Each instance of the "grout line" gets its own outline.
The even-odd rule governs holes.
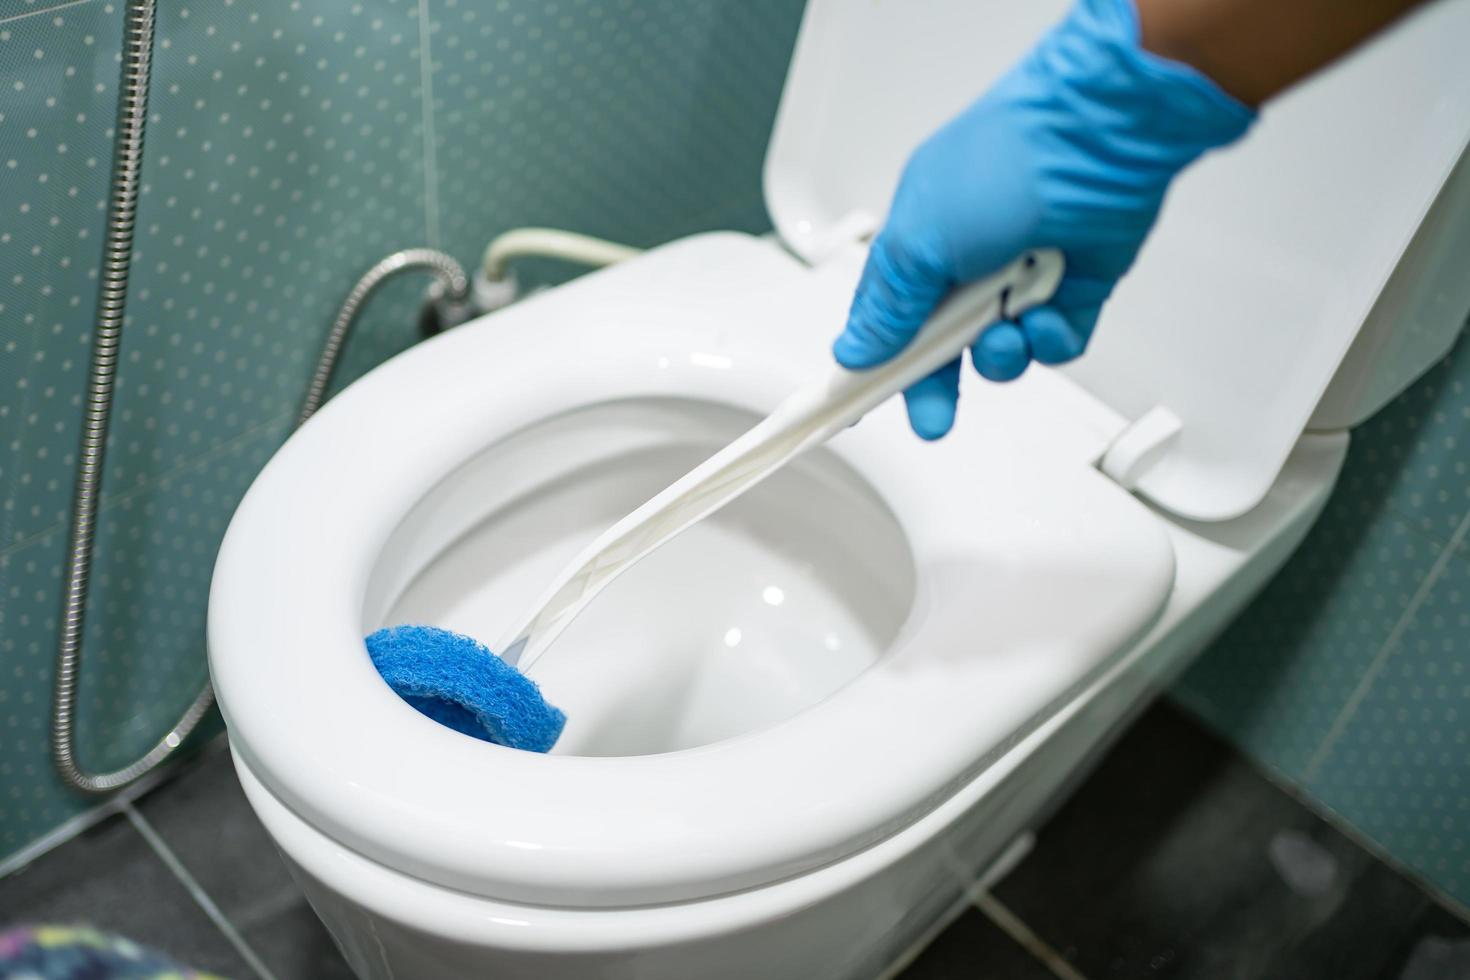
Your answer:
[[[1304,787],[1312,781],[1361,705],[1376,678],[1398,647],[1403,635],[1446,568],[1455,557],[1470,531],[1470,513],[1467,513],[1442,549],[1379,650],[1338,714],[1329,730],[1303,770],[1301,780]]]
[[[895,980],[909,967],[946,931],[960,918],[973,901],[967,889],[942,912],[935,922],[897,956],[878,976],[875,980]]]
[[[28,865],[50,851],[68,842],[108,818],[123,811],[122,806],[150,791],[171,775],[172,767],[167,767],[144,776],[101,804],[80,812],[45,834],[29,842],[0,860],[0,879]]]
[[[1421,538],[1437,548],[1446,547],[1450,538],[1443,536],[1437,531],[1427,530],[1423,525],[1425,518],[1421,515],[1416,515],[1406,510],[1402,510],[1393,503],[1389,503],[1384,506],[1384,513],[1391,517],[1397,518],[1402,524]]]
[[[1244,760],[1252,766],[1260,776],[1290,798],[1293,802],[1321,820],[1351,843],[1361,849],[1373,860],[1407,881],[1426,895],[1428,899],[1450,914],[1470,925],[1470,907],[1428,878],[1425,872],[1416,869],[1335,810],[1328,803],[1315,797],[1304,787],[1293,783],[1284,775],[1268,770],[1248,757]]]
[[[136,782],[124,788],[102,803],[76,814],[51,830],[0,859],[0,879],[23,868],[114,815],[122,813],[122,805],[145,795],[172,777],[179,763],[174,762],[142,777]],[[224,743],[224,739],[215,739],[200,746],[195,758],[204,758],[214,750],[214,742]]]
[[[1393,853],[1324,800],[1317,797],[1304,785],[1288,774],[1244,751],[1232,743],[1230,749],[1254,774],[1331,828],[1367,854],[1371,860],[1385,866],[1394,874],[1403,878],[1450,914],[1470,925],[1470,907],[1428,877],[1427,873],[1414,867],[1403,858]],[[1217,734],[1223,734],[1199,715],[1193,719]],[[1169,696],[1178,700],[1178,690],[1170,692]],[[1185,710],[1194,711],[1185,704]]]
[[[294,409],[271,417],[193,456],[181,461],[165,472],[145,480],[130,484],[126,488],[105,496],[99,507],[99,514],[146,491],[160,486],[200,465],[214,460],[294,415]],[[8,556],[52,535],[67,530],[70,521],[63,520],[50,525],[0,549],[0,557]]]
[[[46,7],[4,17],[0,17],[0,24],[5,24],[31,17],[91,2],[93,0],[67,0]]]
[[[1012,911],[988,892],[980,892],[973,897],[973,905],[998,927],[1040,961],[1060,980],[1087,980],[1080,972],[1035,933]]]
[[[52,850],[66,843],[121,810],[119,804],[114,800],[91,808],[73,816],[48,832],[26,844],[0,861],[0,879],[28,865]]]
[[[920,957],[975,901],[975,896],[992,887],[1005,878],[1035,847],[1035,834],[1025,830],[1008,845],[977,875],[972,872],[957,872],[957,876],[972,879],[950,906],[945,908],[931,925],[893,959],[879,975],[877,980],[894,980]]]
[[[432,248],[441,248],[440,218],[437,191],[437,169],[434,120],[429,0],[418,0],[420,69],[422,112],[425,218],[427,244]]]
[[[263,980],[276,980],[274,975],[243,938],[156,831],[130,802],[125,802],[122,808],[128,819],[156,854],[186,889],[194,900],[250,967]]]

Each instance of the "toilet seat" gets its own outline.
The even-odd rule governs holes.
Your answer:
[[[420,717],[387,688],[372,668],[361,641],[384,597],[371,595],[374,565],[405,513],[469,455],[528,424],[577,406],[647,395],[720,401],[763,413],[822,364],[857,270],[851,261],[809,270],[769,243],[732,233],[685,239],[417,347],[350,387],[300,430],[263,471],[234,517],[252,533],[228,535],[217,563],[209,617],[210,666],[240,759],[273,795],[318,829],[376,862],[430,881],[501,900],[570,907],[643,905],[718,895],[791,876],[858,851],[920,818],[1033,727],[1152,623],[1172,587],[1173,555],[1159,518],[1090,465],[1122,423],[1057,373],[1038,369],[1013,386],[967,386],[967,412],[953,437],[930,447],[911,437],[895,399],[831,444],[891,505],[912,547],[919,583],[914,613],[886,656],[835,695],[783,723],[706,746],[661,755],[608,758],[532,755],[477,742]]]

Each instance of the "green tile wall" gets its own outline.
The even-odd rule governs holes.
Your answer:
[[[1470,907],[1470,540],[1470,336],[1463,335],[1450,356],[1354,434],[1345,470],[1323,516],[1286,568],[1185,676],[1174,691],[1175,698],[1403,864],[1464,906]]]
[[[286,434],[332,312],[356,276],[384,253],[416,244],[443,246],[469,266],[497,231],[530,223],[570,227],[647,246],[709,227],[766,228],[759,168],[801,10],[800,0],[342,0],[172,0],[161,4],[140,220],[86,641],[80,745],[89,767],[116,766],[150,745],[174,719],[203,680],[203,613],[214,553],[237,499]],[[0,0],[0,813],[0,860],[89,805],[67,794],[50,773],[48,727],[60,574],[103,221],[123,11],[121,0]],[[412,342],[420,282],[400,282],[375,297],[342,361],[345,382]],[[528,270],[532,281],[555,281],[573,270],[543,263]]]
[[[360,2],[206,0],[163,3],[137,256],[87,643],[81,739],[84,760],[98,767],[129,759],[170,722],[201,680],[204,600],[215,547],[239,495],[285,434],[330,314],[355,275],[383,253],[415,243],[446,247],[468,265],[497,230],[530,223],[570,227],[648,245],[709,227],[765,228],[759,167],[800,12],[801,0],[364,0]],[[1470,342],[1356,435],[1345,475],[1322,521],[1282,575],[1179,684],[1176,698],[1448,893],[1470,904],[1470,491]],[[58,584],[105,194],[122,7],[117,1],[0,0],[0,577],[0,856],[17,850],[82,809],[51,777],[46,741]],[[373,301],[343,362],[347,380],[411,343],[418,283],[396,283]],[[533,281],[555,281],[571,271],[548,263],[528,270]]]

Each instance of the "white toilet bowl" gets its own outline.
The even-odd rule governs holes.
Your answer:
[[[1149,625],[1170,593],[1174,559],[1164,530],[1144,506],[1073,454],[1087,437],[1026,404],[1037,385],[1007,389],[992,415],[934,447],[913,439],[896,400],[817,454],[665,548],[613,585],[531,673],[571,720],[552,758],[485,745],[428,721],[387,689],[364,654],[362,636],[386,624],[429,621],[488,638],[499,636],[558,566],[610,523],[739,432],[826,357],[821,330],[834,320],[798,264],[767,242],[731,234],[683,241],[420,347],[344,393],[296,436],[253,486],[219,559],[211,621],[214,669],[241,760],[292,809],[367,856],[470,893],[530,903],[614,906],[703,898],[765,883],[843,858],[934,807],[937,792],[961,783]],[[754,299],[742,285],[754,277],[772,285]]]
[[[1090,466],[1117,422],[1050,372],[968,394],[964,425],[938,445],[913,439],[897,400],[737,505],[678,539],[608,589],[532,673],[571,720],[553,756],[502,749],[443,728],[402,703],[374,672],[361,639],[379,625],[425,620],[493,639],[566,556],[777,400],[825,356],[826,332],[850,287],[840,276],[814,276],[768,240],[713,234],[669,246],[422,345],[349,388],[300,431],[263,472],[238,512],[218,561],[210,615],[211,665],[245,789],[357,970],[365,976],[609,976],[630,956],[629,975],[700,975],[859,976],[884,959],[1024,828],[1042,803],[1180,654],[1138,654],[1146,630],[1174,637],[1204,594],[1222,619],[1281,561],[1321,502],[1341,458],[1342,436],[1310,440],[1286,485],[1243,533],[1247,546],[1190,538]],[[1005,775],[1038,752],[1061,757],[1022,778]],[[1238,599],[1221,598],[1222,583],[1240,578]],[[757,296],[744,286],[754,275],[771,285]]]
[[[842,146],[856,113],[829,89],[844,56],[872,65],[866,41],[914,54],[894,33],[935,30],[932,19],[897,16],[892,6],[811,0],[768,163],[767,194],[785,243],[729,233],[685,239],[482,319],[400,355],[342,393],[291,438],[245,496],[218,557],[209,610],[210,666],[244,789],[352,965],[364,977],[871,977],[1031,827],[1123,723],[1263,585],[1321,510],[1354,423],[1438,358],[1470,306],[1470,286],[1451,273],[1470,248],[1470,180],[1459,140],[1418,147],[1405,165],[1434,189],[1425,208],[1380,191],[1375,170],[1355,155],[1333,173],[1343,195],[1382,206],[1364,217],[1365,235],[1411,242],[1343,256],[1343,277],[1378,285],[1352,305],[1313,281],[1219,248],[1181,284],[1175,256],[1199,256],[1222,228],[1288,267],[1321,253],[1319,214],[1338,197],[1254,215],[1234,197],[1222,212],[1209,183],[1183,183],[1155,238],[1178,247],[1142,264],[1112,305],[1087,360],[1066,372],[1036,367],[1012,385],[967,384],[957,430],[936,445],[912,437],[897,399],[661,551],[611,586],[530,672],[570,723],[549,757],[492,746],[437,725],[402,702],[374,672],[361,638],[381,625],[429,621],[495,642],[561,563],[597,533],[746,427],[827,362],[863,258],[863,242],[911,138],[937,121],[859,93],[870,158]],[[1391,41],[1389,53],[1445,89],[1457,138],[1470,134],[1470,70],[1442,38],[1470,22],[1470,2],[1455,0]],[[1035,33],[1034,9],[931,0],[988,46],[965,62],[1003,67]],[[1316,151],[1295,137],[1266,135],[1237,152],[1237,180]],[[961,101],[943,60],[915,56],[896,76]],[[1295,333],[1239,309],[1256,294],[1293,311]],[[1353,97],[1351,70],[1304,98]],[[835,153],[850,180],[813,182]]]

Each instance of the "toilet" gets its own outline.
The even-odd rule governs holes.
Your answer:
[[[912,437],[898,398],[670,544],[610,586],[530,672],[570,722],[552,755],[518,752],[463,736],[416,713],[381,681],[362,638],[384,624],[433,623],[496,643],[563,562],[610,524],[752,424],[829,361],[864,255],[909,149],[1004,71],[1065,5],[938,0],[899,4],[809,0],[768,153],[764,183],[776,236],[710,233],[673,242],[465,325],[403,353],[345,390],[288,440],[255,481],[230,525],[213,575],[208,628],[210,666],[238,774],[249,800],[355,972],[369,978],[863,978],[877,976],[987,874],[996,875],[1111,739],[1264,586],[1322,510],[1355,426],[1444,355],[1470,311],[1470,60],[1470,0],[1442,1],[1272,106],[1245,142],[1200,162],[1172,191],[1156,233],[1110,305],[1083,360],[999,386],[967,374],[957,429],[934,445]]]

